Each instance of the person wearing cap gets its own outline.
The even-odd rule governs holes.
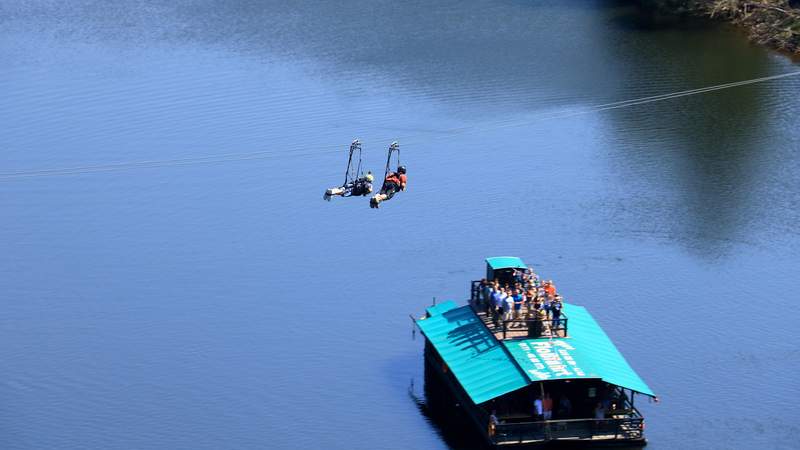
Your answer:
[[[396,172],[391,172],[386,176],[379,194],[376,194],[370,201],[370,208],[379,208],[380,202],[391,199],[395,193],[405,190],[407,181],[406,170],[405,166],[401,166],[398,167]]]

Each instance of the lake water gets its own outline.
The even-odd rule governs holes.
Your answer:
[[[465,300],[469,281],[484,274],[484,256],[519,255],[559,286],[567,301],[587,306],[632,365],[662,399],[658,405],[641,401],[651,448],[797,448],[800,351],[797,342],[800,236],[800,77],[596,113],[577,114],[595,105],[799,70],[789,59],[748,43],[739,32],[723,27],[663,26],[647,21],[619,2],[599,1],[214,1],[0,1],[0,349],[0,447],[8,449],[218,449],[222,448],[447,449],[447,445],[408,394],[422,392],[422,341],[412,339],[410,314],[420,315],[433,298]],[[341,181],[349,142],[362,139],[368,168],[382,173],[387,145],[397,138],[409,176],[409,189],[374,211],[365,198],[322,200],[323,190]],[[61,175],[33,171],[74,168]],[[132,168],[106,165],[151,161]]]

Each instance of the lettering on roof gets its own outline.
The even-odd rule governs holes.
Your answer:
[[[531,365],[523,364],[533,379],[546,380],[553,378],[568,378],[585,377],[586,373],[579,365],[572,353],[576,349],[568,343],[560,340],[552,341],[526,341],[517,343],[518,351],[523,356]]]

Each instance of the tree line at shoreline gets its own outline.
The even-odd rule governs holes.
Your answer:
[[[784,51],[800,55],[800,0],[637,0],[645,7],[672,14],[700,16],[734,23],[746,29],[751,40],[760,44]]]

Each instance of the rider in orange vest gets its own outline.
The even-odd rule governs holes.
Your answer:
[[[380,202],[390,199],[397,192],[405,190],[407,182],[406,170],[405,166],[400,165],[396,172],[392,172],[387,175],[382,186],[380,193],[376,195],[371,199],[370,204],[371,208],[378,208]]]

